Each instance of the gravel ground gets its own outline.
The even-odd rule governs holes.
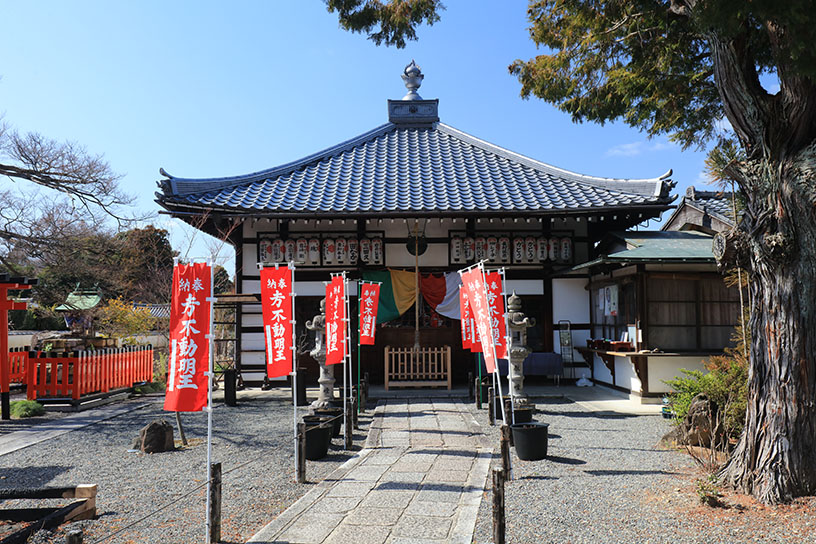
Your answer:
[[[76,527],[84,529],[84,543],[182,543],[203,541],[205,534],[205,487],[182,497],[206,481],[206,415],[186,413],[181,416],[190,446],[172,452],[148,455],[128,452],[140,428],[155,418],[163,417],[175,425],[173,415],[162,410],[163,397],[128,400],[137,403],[149,402],[148,406],[0,457],[0,488],[93,483],[98,485],[97,507],[99,519],[66,524],[54,535],[42,530],[32,542],[64,542],[64,531]],[[244,542],[349,458],[350,454],[341,450],[342,438],[334,438],[328,457],[307,464],[307,485],[294,484],[291,400],[282,397],[245,400],[239,399],[239,406],[231,408],[218,403],[213,413],[213,461],[223,463],[222,543]],[[111,538],[106,537],[176,499],[177,503],[150,516]],[[355,434],[355,451],[364,441],[368,419],[360,418],[361,428]]]
[[[632,416],[583,410],[578,404],[567,401],[540,400],[534,420],[550,423],[548,459],[538,461],[520,461],[511,448],[515,480],[505,485],[506,541],[513,544],[564,543],[791,543],[816,541],[816,527],[812,518],[816,510],[816,501],[807,498],[792,505],[773,508],[764,507],[743,496],[725,493],[726,508],[713,508],[700,505],[696,493],[695,481],[704,476],[685,452],[663,449],[658,446],[660,439],[671,427],[670,422],[659,416]],[[488,489],[483,496],[474,537],[476,543],[492,542],[492,494]],[[489,428],[490,436],[498,443],[499,429],[488,425],[486,409],[476,415],[478,421]]]

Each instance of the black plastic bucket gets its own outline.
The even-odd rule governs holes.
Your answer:
[[[339,437],[343,419],[343,408],[326,407],[328,408],[318,408],[314,409],[314,415],[327,416],[333,417],[332,426],[332,437]]]
[[[305,447],[305,458],[308,460],[318,460],[326,456],[330,445],[332,429],[330,425],[326,424],[315,425],[311,426],[307,424],[306,428]]]
[[[528,422],[530,423],[518,423],[511,425],[511,430],[513,441],[517,456],[522,460],[529,461],[540,460],[546,458],[548,446],[548,423]]]

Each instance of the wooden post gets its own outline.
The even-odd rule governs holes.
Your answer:
[[[470,400],[474,400],[474,390],[475,392],[474,376],[472,372],[468,372],[468,399]]]
[[[493,387],[488,387],[488,403],[489,421],[490,425],[495,425],[495,393]]]
[[[493,544],[505,544],[505,499],[504,494],[505,474],[503,470],[499,469],[493,469],[492,507],[493,531]]]
[[[353,417],[353,429],[359,429],[358,419],[359,409],[359,398],[356,394],[353,399],[353,407],[352,411]]]
[[[175,416],[181,440],[183,446],[187,446],[188,444],[184,431],[181,420],[180,416],[180,412],[176,411]]]
[[[306,482],[306,461],[305,457],[306,437],[306,424],[301,420],[297,425],[298,452],[298,456],[296,460],[296,482],[302,484]]]
[[[221,509],[222,487],[222,476],[221,463],[212,463],[210,466],[210,476],[211,480],[210,495],[210,509],[208,514],[210,521],[210,543],[217,543],[221,541]]]
[[[352,449],[353,442],[352,415],[352,408],[350,399],[348,397],[344,399],[346,414],[344,430],[344,439],[345,437],[344,449],[348,451]]]
[[[507,425],[501,425],[500,452],[501,452],[502,468],[506,479],[509,479],[511,472],[510,446],[511,436],[511,428]]]
[[[476,401],[476,405],[477,409],[482,410],[482,394],[481,383],[478,377],[474,378],[475,387],[476,395],[475,393]]]

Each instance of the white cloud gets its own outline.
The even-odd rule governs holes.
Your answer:
[[[604,154],[607,156],[636,156],[642,153],[644,148],[644,142],[632,142],[634,143],[620,144],[612,147]]]
[[[606,151],[605,156],[612,156],[633,157],[644,153],[661,151],[673,149],[677,146],[665,139],[659,139],[655,140],[648,140],[616,145]]]

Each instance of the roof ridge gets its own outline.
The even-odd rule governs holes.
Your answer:
[[[621,193],[628,192],[618,189],[609,187],[595,182],[634,183],[659,183],[658,189],[652,196],[661,196],[663,182],[669,178],[673,173],[671,169],[662,175],[654,178],[633,179],[629,178],[605,178],[578,173],[551,165],[515,152],[464,132],[449,125],[439,122],[437,128],[447,133],[467,140],[480,147],[485,147],[491,151],[505,156],[506,158],[520,162],[534,169],[541,169],[562,176],[566,175],[574,179],[574,181]],[[632,193],[641,197],[641,193]]]
[[[184,195],[210,190],[224,189],[238,185],[248,184],[274,177],[278,177],[326,157],[336,155],[345,150],[392,130],[398,128],[395,124],[388,122],[362,134],[330,147],[314,153],[300,159],[275,167],[244,175],[213,178],[184,178],[173,176],[160,167],[159,172],[168,179],[158,181],[160,186],[168,183],[173,194]],[[213,188],[201,188],[205,184],[213,185]]]

